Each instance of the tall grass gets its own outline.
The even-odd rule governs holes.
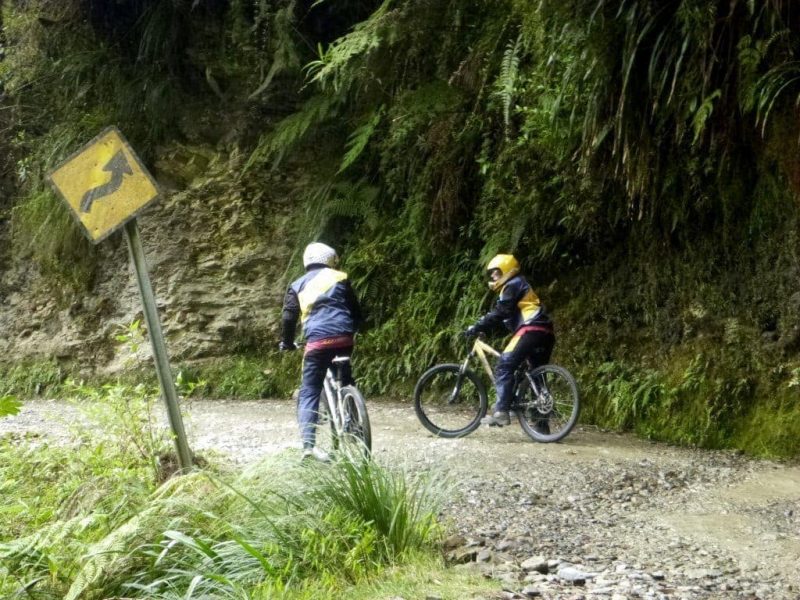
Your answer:
[[[256,598],[283,597],[288,590],[313,590],[317,598],[379,576],[387,567],[433,555],[440,531],[436,518],[443,487],[437,480],[365,462],[306,465],[293,452],[269,459],[237,475],[224,471],[205,471],[174,478],[155,488],[150,477],[135,477],[147,472],[147,462],[122,461],[112,445],[84,443],[74,448],[52,448],[0,441],[0,490],[15,490],[14,499],[2,512],[17,517],[0,525],[0,597],[26,593],[36,598],[57,597],[72,600],[100,597],[173,598]],[[37,472],[19,485],[29,465],[34,464]],[[48,493],[37,492],[46,484]]]
[[[387,470],[370,463],[344,461],[318,469],[299,465],[293,455],[267,461],[231,482],[212,476],[205,481],[215,487],[198,506],[170,522],[157,541],[141,546],[132,555],[146,558],[143,567],[124,576],[129,583],[119,584],[130,596],[160,598],[234,598],[267,595],[315,581],[332,589],[347,582],[355,583],[379,572],[382,567],[402,560],[407,553],[431,548],[439,530],[435,520],[438,499],[435,486],[429,481],[407,479],[407,474]]]

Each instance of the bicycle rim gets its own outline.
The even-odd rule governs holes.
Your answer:
[[[342,413],[342,428],[340,448],[349,459],[358,458],[369,459],[371,452],[371,428],[365,401],[358,389],[353,386],[345,386],[341,391],[342,399],[341,407]]]
[[[418,382],[415,391],[415,411],[422,425],[436,436],[447,438],[462,437],[475,430],[480,424],[480,419],[486,414],[487,404],[486,392],[480,379],[470,369],[461,374],[461,366],[456,364],[446,364],[433,367],[424,373]]]
[[[532,370],[520,384],[517,389],[515,410],[521,426],[530,437],[536,441],[545,443],[559,441],[569,434],[577,421],[580,409],[579,393],[575,380],[567,370],[556,365],[545,365]]]

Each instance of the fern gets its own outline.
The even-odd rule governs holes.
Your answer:
[[[367,145],[381,119],[383,112],[383,105],[375,111],[365,123],[352,132],[349,138],[346,146],[347,150],[340,167],[337,173],[342,173],[356,161],[363,152]]]
[[[262,164],[272,159],[275,165],[279,163],[285,153],[304,138],[313,127],[326,119],[334,110],[337,104],[336,99],[320,95],[316,95],[309,99],[300,110],[278,123],[274,130],[262,136],[243,169],[242,176],[254,165]]]
[[[794,91],[795,106],[800,103],[800,61],[796,60],[783,63],[771,69],[761,77],[755,85],[755,92],[757,99],[757,123],[760,124],[762,135],[765,133],[771,112],[779,98],[789,91]]]
[[[136,516],[101,540],[90,547],[84,558],[84,563],[80,571],[72,583],[64,600],[78,600],[86,590],[114,568],[129,550],[133,541],[142,536],[149,533],[149,528],[152,524],[152,516],[156,515],[159,507],[155,506],[148,509]]]
[[[498,89],[495,93],[500,99],[503,105],[503,111],[506,134],[508,136],[510,124],[510,117],[511,107],[514,100],[517,80],[519,72],[520,53],[522,45],[522,33],[520,33],[514,41],[509,41],[503,56],[500,73],[496,85]]]
[[[705,129],[706,123],[713,113],[714,105],[714,101],[720,97],[721,91],[718,89],[703,100],[695,112],[692,123],[694,130],[694,136],[693,143],[696,143]]]
[[[358,78],[359,70],[354,68],[352,64],[356,59],[367,57],[371,51],[381,47],[384,43],[391,44],[396,38],[391,34],[392,14],[389,9],[393,0],[385,0],[367,20],[357,25],[351,33],[339,39],[326,49],[319,48],[319,59],[312,62],[306,67],[311,82],[317,83],[322,90],[345,95]]]
[[[317,239],[326,229],[331,221],[338,217],[345,217],[350,219],[363,221],[369,229],[376,227],[380,217],[380,213],[376,206],[375,201],[378,195],[378,188],[368,184],[367,180],[360,180],[356,182],[330,180],[320,185],[310,194],[308,211],[302,227],[304,237],[310,239]]]

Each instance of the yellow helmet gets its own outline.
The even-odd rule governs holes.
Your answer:
[[[514,256],[509,254],[499,254],[492,259],[488,264],[486,268],[490,275],[489,288],[494,291],[497,291],[512,277],[520,272],[520,264]],[[491,279],[491,273],[496,270],[500,272],[499,278],[495,279]]]

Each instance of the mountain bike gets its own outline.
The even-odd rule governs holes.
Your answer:
[[[326,373],[323,390],[320,396],[319,418],[317,425],[317,439],[321,441],[324,437],[322,429],[329,427],[333,453],[341,453],[350,458],[357,457],[368,459],[371,453],[371,428],[365,400],[355,385],[343,385],[343,376],[344,366],[350,363],[350,356],[338,356],[333,359],[331,368]]]
[[[463,364],[439,364],[428,369],[417,382],[414,393],[414,403],[417,416],[424,427],[437,436],[445,438],[464,437],[479,427],[482,418],[486,415],[488,403],[486,389],[481,379],[469,366],[472,358],[476,356],[493,383],[494,377],[487,355],[499,357],[500,353],[478,336]],[[578,387],[572,375],[559,365],[548,364],[533,368],[526,362],[515,372],[515,383],[510,412],[516,415],[522,428],[534,441],[547,443],[561,440],[569,433],[577,422],[580,406]]]

